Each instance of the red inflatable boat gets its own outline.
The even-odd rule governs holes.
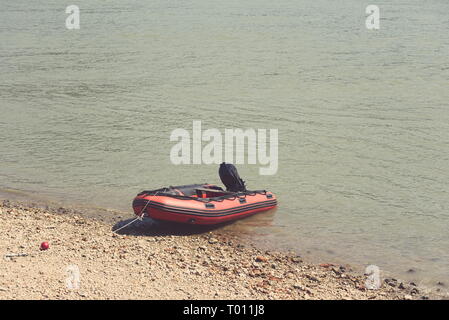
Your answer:
[[[142,192],[137,195],[133,202],[133,209],[136,215],[142,217],[146,216],[158,220],[163,220],[183,223],[205,225],[217,224],[231,221],[243,218],[259,212],[268,210],[274,208],[277,204],[277,200],[273,193],[264,190],[248,191],[246,188],[245,183],[240,177],[234,165],[223,163],[220,165],[219,174],[221,179],[227,190],[224,190],[219,186],[207,184],[196,184],[165,188]]]
[[[192,224],[209,225],[222,223],[243,218],[259,212],[268,210],[274,208],[277,204],[276,197],[270,192],[263,190],[251,191],[231,192],[225,191],[218,186],[206,184],[199,184],[164,188],[139,193],[133,202],[133,209],[136,215],[149,217],[156,220],[161,220]]]

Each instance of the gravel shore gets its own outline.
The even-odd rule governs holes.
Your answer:
[[[220,232],[206,232],[186,235],[150,231],[161,227],[150,222],[137,222],[122,230],[122,234],[116,234],[111,230],[125,224],[126,220],[115,225],[87,218],[69,209],[59,208],[55,209],[34,207],[4,201],[0,206],[0,251],[1,257],[0,280],[0,299],[426,299],[436,297],[411,283],[405,283],[395,279],[383,279],[381,289],[369,290],[365,288],[366,275],[354,273],[350,267],[330,264],[314,265],[303,261],[301,257],[281,252],[263,251]],[[49,244],[49,250],[40,250],[39,245],[46,240]]]

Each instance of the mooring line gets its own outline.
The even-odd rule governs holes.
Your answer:
[[[143,209],[141,211],[137,216],[135,219],[123,226],[117,229],[112,231],[113,233],[117,233],[119,231],[132,224],[138,220],[142,221],[143,219],[144,212],[148,205],[151,201],[152,200],[147,200],[147,202]],[[157,193],[156,191],[155,196],[157,196],[158,191]]]

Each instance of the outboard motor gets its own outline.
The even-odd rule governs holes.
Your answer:
[[[232,164],[226,164],[224,161],[220,166],[219,171],[219,175],[222,182],[226,187],[227,191],[234,192],[240,192],[247,191],[245,186],[245,182],[241,179],[237,171],[236,167]]]

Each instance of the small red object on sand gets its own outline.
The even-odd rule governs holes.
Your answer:
[[[322,263],[324,264],[320,264],[319,266],[324,268],[328,268],[332,266],[334,266],[334,264],[328,263]]]
[[[42,242],[40,246],[40,250],[45,250],[49,249],[49,243],[47,242]]]

